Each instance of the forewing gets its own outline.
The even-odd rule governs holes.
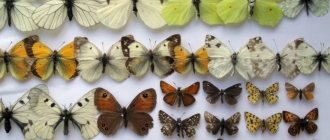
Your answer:
[[[193,128],[198,125],[200,120],[200,114],[196,114],[192,116],[183,120],[182,121],[182,128],[187,136],[187,137],[191,137],[195,135],[196,133],[195,129]]]
[[[204,117],[207,124],[206,129],[208,132],[213,134],[213,135],[217,134],[220,129],[220,121],[217,117],[206,111],[204,113]]]
[[[194,18],[192,17],[195,17],[197,12],[196,11],[194,6],[191,0],[171,0],[169,1],[165,1],[163,5],[163,10],[162,8],[161,14],[164,19],[167,23],[168,25],[172,25],[181,26],[186,24]]]
[[[314,92],[313,94],[315,87],[315,83],[313,82],[309,84],[303,89],[303,93],[307,101],[310,101],[314,99]]]
[[[208,94],[207,98],[206,99],[209,103],[213,104],[219,99],[220,95],[220,90],[214,85],[210,82],[206,81],[203,81],[203,89],[206,94]]]
[[[226,120],[226,130],[228,134],[228,135],[232,135],[236,134],[239,130],[238,126],[235,125],[238,124],[240,122],[240,118],[241,116],[239,112],[238,112],[236,113]]]
[[[325,54],[325,61],[323,62],[322,63],[323,68],[327,71],[325,72],[328,72],[330,75],[330,47],[326,49],[323,53],[324,56]]]
[[[255,104],[260,100],[261,96],[261,91],[256,86],[249,82],[247,82],[246,85],[246,89],[249,94],[248,97],[249,102]]]
[[[164,135],[168,136],[172,135],[175,129],[176,124],[176,120],[171,117],[171,116],[164,112],[165,111],[160,110],[159,113],[159,115],[158,115],[160,123],[164,124],[163,125],[162,129],[161,127],[161,131]]]
[[[255,20],[261,25],[266,26],[273,27],[273,28],[277,26],[281,21],[283,17],[282,9],[280,7],[277,2],[278,1],[272,0],[256,0],[254,7],[253,15],[252,15]]]
[[[280,3],[280,7],[282,8],[283,12],[284,15],[290,18],[295,18],[302,10],[304,6],[304,4],[300,2],[302,1],[300,0],[285,0]]]
[[[296,61],[297,66],[301,72],[301,73],[306,74],[311,74],[317,67],[319,62],[317,61],[315,57],[317,54],[316,50],[310,45],[306,42],[305,42],[303,38],[298,38],[300,39],[295,40],[296,45],[297,49],[296,48],[297,54],[297,63]]]
[[[277,132],[279,128],[279,123],[280,123],[282,119],[282,115],[281,113],[277,113],[271,116],[266,119],[266,126],[269,131],[273,134],[277,133]]]
[[[327,0],[312,0],[309,4],[309,9],[313,14],[314,15],[319,17],[324,16],[328,13],[329,9],[329,1]]]
[[[96,1],[76,0],[73,2],[73,6],[72,9],[73,15],[77,21],[81,26],[88,27],[92,26],[100,22],[97,16],[97,10],[105,6],[105,0],[102,0],[103,2],[100,0]]]
[[[120,105],[113,95],[108,91],[102,88],[97,88],[95,91],[95,95],[94,100],[95,100],[94,102],[96,106],[98,111],[102,113],[105,112],[115,112],[120,113],[121,111],[121,107]]]
[[[166,22],[161,15],[161,11],[163,6],[160,0],[139,0],[136,5],[138,10],[138,14],[139,16],[146,25],[152,29],[156,29],[164,27],[167,23]]]
[[[299,93],[298,89],[293,85],[287,82],[286,81],[285,86],[287,92],[287,96],[291,99],[295,99],[296,97]]]
[[[247,128],[251,133],[255,133],[261,126],[262,124],[262,120],[260,118],[253,114],[248,112],[245,112],[245,119],[247,124]]]
[[[306,115],[304,119],[307,121],[313,121],[318,119],[318,108],[315,108],[313,109]]]
[[[289,123],[297,123],[300,119],[298,115],[297,117],[297,115],[287,111],[283,111],[282,113],[284,122]]]
[[[199,74],[206,74],[208,72],[208,68],[209,58],[207,52],[206,47],[202,47],[200,48],[195,52],[194,56],[196,57],[196,61],[194,63],[194,67],[193,69]]]
[[[24,32],[25,31],[32,31],[38,29],[38,27],[34,22],[32,19],[32,15],[36,8],[33,5],[26,1],[15,1],[14,4],[14,6],[11,12],[11,16],[14,24],[17,29]],[[6,14],[5,16],[7,16]]]
[[[227,88],[227,89],[224,90],[225,94],[224,96],[225,100],[229,105],[233,105],[237,103],[237,99],[235,97],[239,96],[240,95],[242,90],[241,85],[242,84],[236,84],[232,86]]]
[[[169,47],[171,56],[174,60],[174,67],[175,71],[176,71],[181,74],[185,74],[189,72],[192,68],[191,59],[191,54],[187,49],[182,46],[175,46],[170,48]]]
[[[149,88],[139,93],[130,104],[127,109],[128,111],[141,112],[150,112],[155,108],[156,104],[157,96],[155,90],[153,88]]]
[[[265,97],[268,103],[273,104],[277,102],[278,101],[278,97],[277,93],[279,90],[279,83],[275,83],[273,84],[265,90]]]

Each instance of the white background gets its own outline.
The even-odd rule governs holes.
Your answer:
[[[241,121],[239,124],[239,131],[237,135],[229,136],[225,133],[223,139],[250,139],[257,140],[266,139],[270,140],[289,139],[324,140],[330,137],[329,126],[330,111],[326,108],[330,106],[330,98],[329,89],[330,75],[323,70],[307,76],[301,75],[292,81],[288,79],[276,72],[270,77],[264,80],[258,79],[251,81],[263,90],[274,82],[280,82],[279,101],[276,105],[261,104],[253,105],[248,102],[245,87],[245,82],[238,76],[231,77],[223,81],[220,81],[208,75],[203,76],[191,73],[187,75],[180,75],[176,73],[162,80],[172,84],[174,83],[179,86],[186,87],[197,81],[208,80],[220,88],[225,88],[237,83],[242,83],[243,91],[240,97],[237,105],[233,106],[219,103],[211,105],[205,100],[206,95],[201,88],[199,92],[195,97],[196,101],[192,106],[179,108],[169,106],[162,101],[163,95],[160,90],[159,85],[160,78],[149,72],[145,77],[138,79],[133,76],[122,83],[118,83],[106,76],[100,80],[92,84],[88,84],[78,77],[71,81],[65,81],[56,75],[46,82],[44,82],[34,77],[26,82],[18,82],[8,75],[0,81],[0,96],[7,107],[14,103],[24,92],[38,84],[45,83],[49,86],[51,96],[61,105],[68,107],[88,91],[96,87],[102,87],[108,90],[114,95],[121,105],[128,105],[135,96],[141,91],[148,88],[154,88],[158,95],[156,108],[151,114],[154,119],[154,128],[149,131],[149,134],[143,137],[139,136],[129,129],[120,128],[118,132],[113,136],[109,137],[100,134],[94,139],[178,139],[175,132],[172,137],[165,137],[160,131],[161,125],[158,119],[158,111],[161,109],[175,117],[181,117],[185,118],[197,113],[201,113],[202,117],[196,135],[193,139],[203,139],[201,138],[214,139],[219,138],[219,135],[214,136],[206,131],[206,124],[203,116],[204,111],[208,111],[219,117],[223,117],[227,118],[238,111],[241,112]],[[53,49],[59,49],[64,42],[68,43],[76,36],[86,36],[102,50],[105,51],[122,36],[130,34],[134,35],[136,40],[144,44],[149,48],[154,48],[154,44],[149,41],[150,40],[159,42],[171,35],[177,33],[182,34],[182,44],[190,50],[196,50],[204,44],[204,39],[206,34],[211,34],[217,37],[221,40],[226,43],[230,40],[232,46],[236,51],[247,42],[249,38],[256,36],[262,36],[266,44],[276,52],[282,50],[287,43],[299,37],[303,37],[318,50],[325,49],[321,47],[320,43],[325,43],[326,47],[330,46],[330,14],[324,17],[318,18],[311,15],[307,17],[304,11],[296,19],[292,20],[284,18],[280,25],[275,29],[270,29],[262,27],[252,20],[246,22],[240,26],[216,26],[212,27],[205,24],[198,20],[195,20],[185,27],[167,27],[162,30],[157,31],[148,29],[140,20],[133,16],[126,27],[124,29],[117,31],[110,30],[101,25],[86,29],[78,25],[73,19],[72,23],[67,20],[59,29],[50,31],[41,29],[35,32],[27,33],[18,32],[15,28],[6,26],[0,33],[0,45],[2,50],[9,50],[10,42],[16,43],[28,35],[36,34],[40,36],[40,39]],[[287,132],[289,125],[282,121],[277,135],[271,135],[267,131],[262,134],[260,130],[255,134],[251,134],[247,131],[244,116],[244,111],[252,112],[261,118],[265,118],[275,113],[287,110],[292,112],[302,117],[315,107],[319,107],[319,118],[316,122],[319,127],[318,131],[313,135],[308,135],[304,132],[295,137],[291,137]],[[288,81],[301,88],[314,81],[316,85],[315,94],[315,99],[311,102],[301,101],[297,100],[291,101],[287,98],[284,87],[285,81]],[[3,121],[0,125],[0,139],[23,139],[22,133],[14,123],[12,130],[9,134],[5,134]],[[79,130],[70,126],[70,132],[68,136],[63,136],[63,126],[61,125],[56,130],[55,139],[82,139]],[[277,47],[273,44],[273,39],[277,42]]]

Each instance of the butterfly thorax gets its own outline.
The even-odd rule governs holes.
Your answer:
[[[299,123],[298,121],[301,131],[302,130],[303,132],[307,124],[308,120],[306,119],[299,119]]]
[[[249,14],[251,17],[254,13],[255,0],[248,0],[249,4]]]
[[[225,91],[222,89],[221,89],[218,94],[220,95],[221,104],[222,103],[224,103],[223,96],[224,98]]]
[[[101,62],[103,67],[102,68],[102,73],[105,73],[106,66],[108,63],[110,59],[105,53],[104,53],[102,57],[100,59]]]
[[[264,90],[260,90],[260,94],[262,102],[262,104],[264,104],[265,96],[265,91]]]
[[[73,17],[73,13],[72,9],[74,2],[74,0],[65,0],[65,3],[64,4],[67,9],[67,14],[70,21],[71,21]]]
[[[56,71],[56,65],[58,61],[59,63],[59,57],[60,57],[57,50],[54,50],[52,56],[51,55],[51,60],[53,60],[53,65],[54,63],[53,68],[54,72],[53,70],[54,74]]]
[[[315,60],[316,63],[317,61],[318,65],[318,70],[320,71],[322,66],[322,62],[325,62],[327,57],[327,55],[323,54],[320,52],[318,54],[314,56]]]
[[[220,135],[222,136],[224,132],[226,125],[227,125],[225,120],[224,119],[223,117],[220,122]]]
[[[132,0],[133,6],[133,12],[135,15],[136,17],[138,12],[137,5],[138,0]]]
[[[233,65],[235,66],[237,63],[237,56],[238,54],[237,53],[233,53],[231,56],[231,60]]]
[[[182,93],[181,87],[178,87],[177,91],[176,89],[176,95],[178,96],[177,100],[178,98],[177,103],[178,101],[178,107],[182,106],[181,105],[181,100],[183,96]]]
[[[262,121],[261,127],[262,131],[263,134],[266,129],[267,128],[266,124],[267,126],[266,121],[264,118]]]
[[[14,7],[14,2],[17,0],[6,0],[5,3],[6,1],[5,6],[5,7],[7,11],[8,23],[9,26],[11,26],[11,11]],[[3,16],[5,15],[0,15]]]
[[[312,0],[300,0],[300,4],[303,5],[307,6],[306,7],[306,11],[308,17],[309,14],[309,6],[312,2]]]
[[[182,135],[182,139],[184,136],[182,126],[182,122],[181,118],[177,118],[176,125],[175,123],[176,127],[175,125],[177,131],[178,137],[181,137]],[[181,136],[180,135],[181,133]]]
[[[9,62],[11,61],[11,57],[8,52],[4,52],[4,59],[3,57],[4,61],[4,64],[5,62],[7,73],[9,69],[8,68]]]
[[[200,5],[201,1],[199,0],[193,0],[193,4],[195,7],[197,12],[197,16],[200,17]]]
[[[298,90],[299,98],[301,100],[302,100],[303,92],[303,90],[301,89]]]
[[[147,54],[149,58],[148,58],[151,63],[150,66],[152,72],[154,72],[154,62],[153,64],[154,58],[156,56],[153,56],[157,54],[154,54],[152,50],[149,50],[148,54]]]
[[[276,63],[278,66],[278,71],[281,71],[282,67],[281,63],[282,59],[279,53],[277,53],[276,56]]]
[[[196,59],[197,59],[195,55],[192,53],[189,57],[190,61],[192,64],[193,71],[195,74],[195,62],[197,62]]]
[[[73,120],[71,112],[66,109],[64,109],[60,116],[61,117],[60,121],[56,124],[56,126],[62,121],[64,121],[64,135],[68,135],[69,131],[69,123],[70,119],[74,124],[76,122]]]
[[[10,119],[12,118],[13,114],[13,112],[8,109],[10,108],[5,108],[5,109],[2,113],[2,115],[5,120],[3,121],[5,121],[5,125],[4,125],[6,133],[10,133],[9,132],[11,129],[11,124]]]
[[[124,123],[124,127],[127,128],[128,122],[127,115],[128,113],[126,107],[123,107],[121,110],[122,113],[121,116],[123,119]]]

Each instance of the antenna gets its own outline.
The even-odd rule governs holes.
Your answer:
[[[65,42],[64,40],[62,43],[55,48],[55,50],[57,50],[66,43]]]
[[[230,40],[228,40],[228,44],[230,48],[231,48],[234,53],[235,51],[233,48]]]
[[[322,53],[325,47],[325,43],[320,42],[321,47],[321,51]]]
[[[12,44],[13,43],[12,40],[9,44],[9,46],[6,46],[8,47],[4,50],[8,50]]]
[[[104,44],[103,40],[101,43],[102,47],[102,51],[105,52]]]
[[[193,50],[190,43],[188,43],[188,45],[191,51],[192,54],[193,52]]]
[[[152,42],[151,38],[149,38],[149,44],[151,47],[151,49],[154,49],[156,45],[156,41]]]
[[[279,50],[275,39],[273,39],[273,42],[275,46],[277,52],[279,52]]]

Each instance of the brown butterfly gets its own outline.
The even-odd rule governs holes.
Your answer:
[[[200,114],[198,113],[190,117],[183,120],[182,121],[180,117],[176,120],[166,113],[164,111],[160,110],[159,113],[159,119],[163,126],[161,129],[161,131],[164,135],[168,136],[172,135],[175,129],[177,130],[178,136],[184,138],[184,133],[187,137],[191,137],[195,135],[196,133],[195,129],[193,127],[197,126],[199,124],[200,118]]]
[[[184,106],[188,106],[194,103],[195,102],[195,98],[191,95],[193,95],[197,94],[199,90],[200,84],[199,82],[196,82],[188,87],[182,90],[181,89],[179,86],[177,89],[175,88],[169,84],[163,81],[160,81],[160,86],[162,91],[165,95],[163,99],[166,103],[170,105],[174,105],[177,101],[178,103],[178,107],[180,107],[182,102]]]
[[[302,96],[304,95],[305,99],[308,101],[310,101],[314,99],[314,97],[313,92],[315,87],[315,83],[313,82],[309,84],[304,88],[303,89],[299,89],[294,86],[291,84],[287,82],[286,81],[285,86],[287,92],[287,96],[291,99],[295,99],[297,96],[298,95],[300,100],[302,100]]]
[[[233,105],[237,103],[237,101],[235,98],[235,97],[240,95],[242,90],[241,85],[242,84],[236,84],[225,89],[224,90],[222,89],[219,90],[216,86],[211,83],[207,81],[203,81],[203,89],[206,94],[208,94],[207,98],[206,99],[209,103],[213,104],[220,98],[222,104],[224,101],[225,100],[229,105]]]
[[[126,129],[128,124],[132,125],[134,132],[141,136],[148,134],[148,130],[153,127],[153,118],[146,112],[151,112],[155,108],[156,104],[156,93],[154,89],[150,88],[143,91],[137,95],[127,108],[121,106],[112,94],[106,90],[102,88],[97,88],[95,95],[95,105],[97,106],[97,110],[102,113],[98,118],[97,123],[98,127],[102,133],[106,135],[110,135],[115,134],[118,129],[123,123]]]
[[[303,131],[306,129],[306,130],[308,134],[312,134],[316,132],[318,127],[317,126],[313,121],[317,120],[318,118],[318,108],[315,108],[311,110],[304,118],[300,118],[300,117],[292,113],[287,111],[283,111],[283,120],[287,123],[294,123],[289,127],[288,131],[291,136],[295,136],[300,133],[300,130]]]
[[[240,122],[240,116],[241,116],[239,112],[236,113],[226,120],[223,117],[220,121],[217,117],[206,111],[205,110],[204,115],[205,120],[207,123],[207,128],[206,126],[207,131],[215,135],[220,131],[220,133],[221,137],[226,129],[226,131],[228,134],[229,135],[233,135],[237,133],[239,129],[236,125]]]

